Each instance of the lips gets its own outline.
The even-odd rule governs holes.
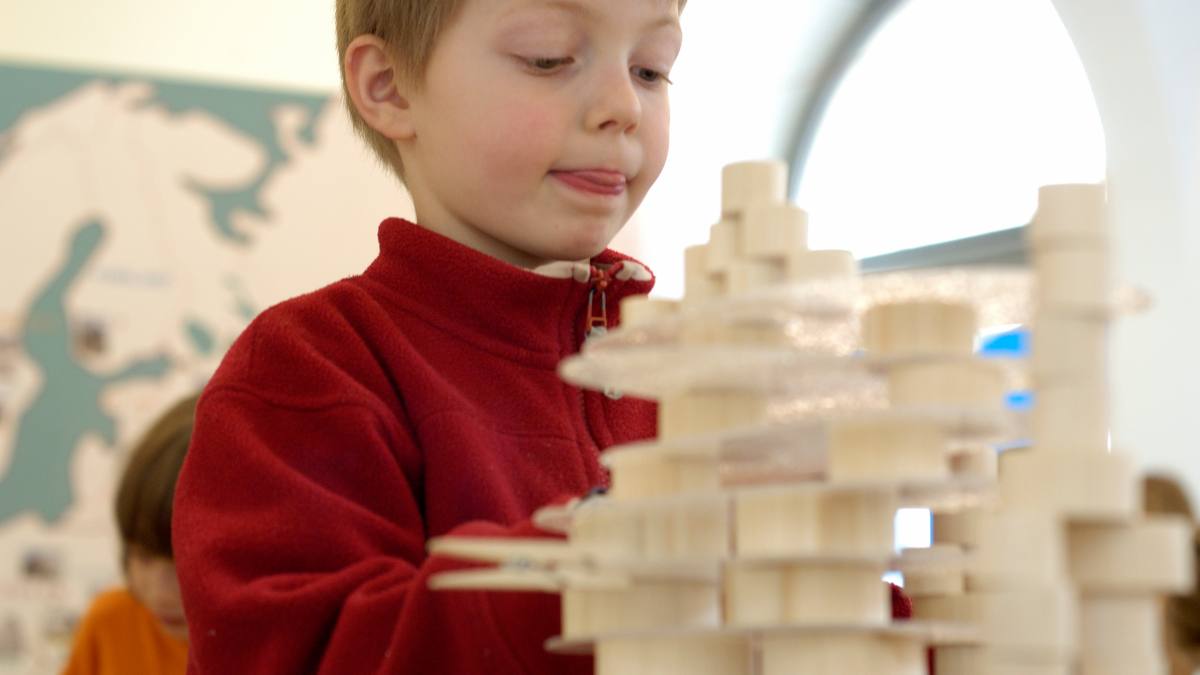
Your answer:
[[[599,169],[589,169],[587,170],[554,171],[550,174],[569,187],[582,192],[606,196],[618,196],[624,193],[627,187],[627,180],[624,174],[614,171]]]

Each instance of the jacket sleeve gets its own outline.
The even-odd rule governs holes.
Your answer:
[[[190,633],[191,675],[235,673],[422,674],[457,673],[588,673],[589,661],[546,654],[542,643],[559,629],[558,596],[514,593],[434,592],[426,587],[430,575],[463,565],[428,555],[415,466],[405,466],[405,458],[418,458],[409,430],[366,404],[333,400],[304,406],[269,403],[253,391],[218,385],[201,397],[191,446],[177,489],[173,527],[174,546]],[[528,522],[511,527],[479,522],[462,525],[452,534],[486,536],[530,536],[537,532]]]

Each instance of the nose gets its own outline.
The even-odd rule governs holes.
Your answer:
[[[627,134],[633,133],[637,129],[642,117],[642,102],[629,67],[615,68],[605,70],[600,76],[589,106],[586,117],[586,125],[589,130]]]

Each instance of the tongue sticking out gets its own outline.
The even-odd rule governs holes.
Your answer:
[[[581,171],[555,171],[553,175],[574,188],[594,193],[613,195],[619,195],[625,190],[627,183],[625,176],[617,172],[594,170],[585,170]]]

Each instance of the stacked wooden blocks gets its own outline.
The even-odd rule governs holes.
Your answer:
[[[923,618],[965,620],[981,626],[984,645],[938,650],[938,675],[981,675],[1017,673],[1068,675],[1165,674],[1159,595],[1187,588],[1192,578],[1189,525],[1169,518],[1140,518],[1138,484],[1131,458],[1108,450],[1107,336],[1113,311],[1109,267],[1110,244],[1106,230],[1104,186],[1064,185],[1042,188],[1030,238],[1037,283],[1033,335],[1032,373],[1036,397],[1031,448],[1004,453],[1000,467],[999,508],[968,515],[935,517],[935,542],[944,545],[964,545],[974,554],[960,593],[915,599],[915,610]]]

